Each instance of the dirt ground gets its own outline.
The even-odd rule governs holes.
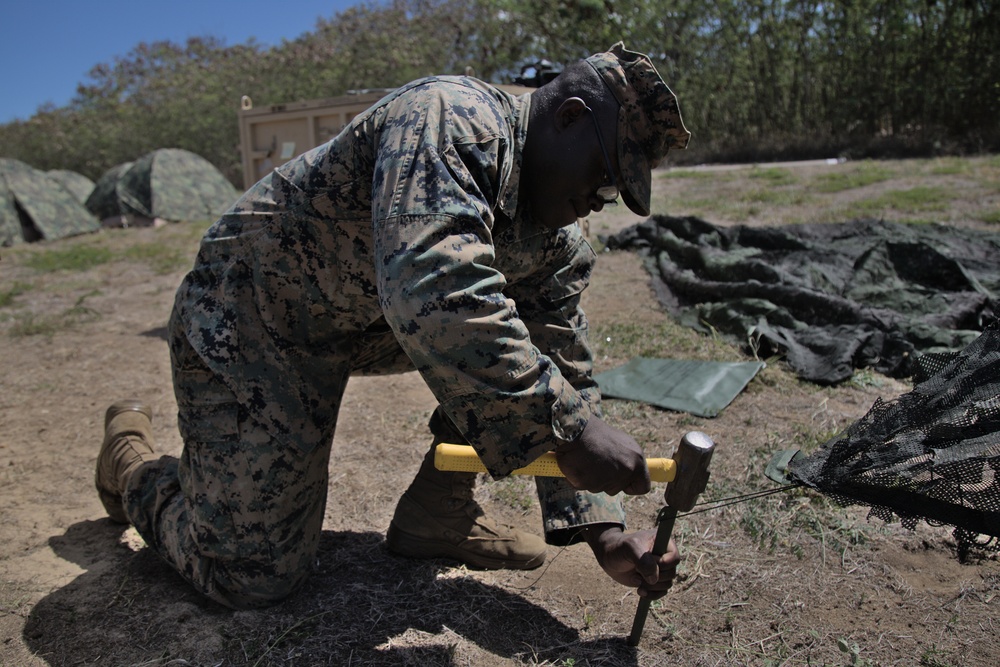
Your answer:
[[[36,272],[24,265],[25,249],[0,251],[0,288],[19,282],[32,285],[0,314],[0,665],[752,665],[819,665],[984,666],[1000,664],[1000,565],[990,553],[959,562],[949,528],[920,525],[915,532],[867,518],[865,508],[841,508],[814,494],[794,491],[679,518],[675,534],[686,558],[674,591],[654,606],[638,649],[625,645],[638,598],[603,575],[586,546],[550,548],[546,565],[531,572],[487,572],[395,557],[385,549],[384,536],[398,495],[408,485],[429,442],[425,423],[436,402],[416,374],[352,379],[333,447],[329,499],[320,550],[308,588],[281,605],[263,611],[233,612],[201,598],[144,546],[133,530],[108,522],[92,484],[105,406],[121,397],[138,396],[152,404],[158,450],[175,455],[180,452],[164,328],[183,267],[161,272],[140,261],[117,259],[83,271]],[[814,447],[864,414],[877,397],[891,398],[909,389],[905,383],[874,375],[831,389],[800,383],[774,360],[717,419],[703,419],[624,401],[605,401],[607,419],[633,433],[651,456],[668,456],[685,430],[703,430],[719,442],[706,500],[775,488],[762,474],[770,452],[791,447]],[[745,360],[735,347],[677,328],[657,303],[639,258],[629,253],[601,253],[587,301],[599,371],[628,361],[616,339],[631,327],[668,332],[675,357]],[[514,478],[481,484],[477,492],[489,511],[527,530],[540,530],[540,515],[530,479]],[[199,229],[174,225],[160,229],[104,230],[92,239],[50,243],[48,247],[95,242],[114,249],[175,243],[191,261]],[[663,491],[656,487],[650,495],[628,500],[631,528],[651,528]],[[638,221],[621,210],[591,219],[592,235],[610,232]],[[32,335],[15,333],[15,326],[58,314],[72,324]]]

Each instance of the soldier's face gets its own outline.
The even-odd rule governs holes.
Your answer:
[[[606,202],[598,193],[612,181],[617,171],[616,154],[616,126],[583,106],[577,108],[573,106],[569,114],[557,115],[556,123],[546,132],[531,138],[540,140],[525,156],[524,175],[526,181],[522,185],[527,196],[532,218],[545,227],[554,229],[569,225],[595,211],[601,211]]]

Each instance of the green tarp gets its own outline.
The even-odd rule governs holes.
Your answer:
[[[647,358],[640,357],[632,359],[626,365],[595,375],[603,397],[641,401],[664,408],[705,417],[715,417],[736,397],[765,365],[763,362],[716,362]]]

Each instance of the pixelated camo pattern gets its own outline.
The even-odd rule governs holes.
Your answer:
[[[676,96],[662,79],[647,55],[625,49],[623,43],[619,42],[606,52],[593,55],[586,60],[602,78],[620,105],[618,123],[618,158],[626,189],[633,196],[626,200],[635,212],[648,216],[651,191],[650,170],[660,164],[670,150],[687,148],[691,134],[684,125]]]
[[[332,440],[340,398],[349,375],[418,369],[449,417],[475,447],[493,475],[504,475],[579,434],[599,400],[579,297],[588,281],[595,255],[576,225],[552,232],[535,226],[517,206],[517,184],[530,97],[514,98],[471,78],[437,77],[418,81],[398,90],[356,118],[338,137],[278,168],[251,188],[206,234],[194,267],[178,289],[177,316],[197,354],[227,383],[243,405],[280,440],[307,453]]]
[[[583,539],[581,528],[589,524],[604,523],[620,524],[624,529],[626,524],[622,493],[612,497],[603,493],[596,494],[573,489],[564,478],[534,477],[540,505],[546,542],[556,546],[563,546],[579,542]],[[437,442],[469,444],[446,419],[442,419],[440,409],[432,415],[429,426]]]

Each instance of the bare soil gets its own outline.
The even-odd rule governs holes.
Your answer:
[[[625,645],[638,598],[602,574],[585,545],[550,549],[546,565],[531,572],[475,571],[446,562],[411,561],[389,554],[383,540],[397,497],[409,483],[429,442],[425,424],[436,402],[416,374],[351,380],[336,438],[330,470],[330,492],[320,552],[308,588],[281,605],[263,611],[233,612],[201,598],[144,546],[135,533],[106,519],[92,483],[105,406],[122,397],[139,396],[153,405],[158,450],[175,455],[181,452],[164,330],[183,264],[164,273],[141,261],[120,259],[82,271],[36,272],[24,265],[27,254],[89,243],[120,250],[138,244],[178,246],[189,264],[202,224],[157,228],[121,230],[0,253],[0,292],[15,284],[29,285],[0,314],[0,665],[818,665],[991,666],[1000,663],[1000,564],[988,552],[960,563],[949,528],[920,525],[915,532],[867,518],[864,507],[842,508],[815,494],[793,491],[679,518],[675,533],[685,559],[674,591],[654,606],[638,649]],[[719,443],[706,500],[774,488],[762,473],[771,452],[791,447],[814,447],[864,414],[877,397],[891,398],[910,389],[907,384],[870,373],[834,389],[799,383],[777,360],[773,361],[719,417],[707,420],[626,401],[606,400],[607,419],[633,433],[651,456],[668,456],[685,430],[705,430]],[[657,302],[638,256],[602,252],[586,302],[600,371],[628,361],[614,339],[623,324],[670,335],[665,356],[743,360],[736,347],[676,327]],[[514,478],[480,485],[477,493],[489,511],[526,530],[540,530],[540,515],[530,479]],[[631,528],[651,528],[663,489],[629,501]],[[638,221],[621,210],[594,216],[588,225],[594,237]],[[24,322],[36,323],[39,333],[25,334]]]

